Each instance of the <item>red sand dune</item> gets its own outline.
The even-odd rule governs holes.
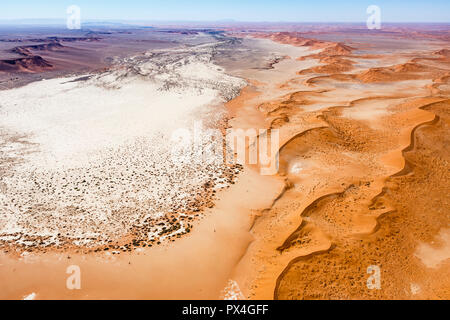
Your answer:
[[[445,69],[442,69],[414,62],[409,62],[393,66],[385,67],[372,68],[361,73],[356,76],[356,78],[366,83],[373,82],[389,82],[406,80],[425,79],[429,79],[441,77],[448,73]]]
[[[331,56],[334,55],[347,55],[351,54],[354,49],[355,51],[355,49],[351,47],[341,43],[337,43],[333,45],[325,48],[321,53],[325,55]]]
[[[16,58],[0,60],[0,72],[17,72],[36,73],[46,71],[53,69],[54,65],[42,57],[33,53],[33,51],[54,52],[66,48],[71,49],[61,44],[61,41],[68,42],[84,41],[88,42],[99,41],[101,38],[89,37],[48,37],[41,39],[29,39],[25,41],[32,42],[46,42],[41,44],[18,46],[8,51],[10,52],[24,56],[24,58]],[[18,39],[13,39],[9,41],[23,42],[24,40]]]
[[[329,45],[329,43],[324,41],[313,39],[303,37],[301,33],[297,32],[279,32],[275,33],[269,33],[271,34],[263,33],[258,33],[252,34],[253,37],[270,39],[276,42],[298,46],[306,46],[311,47],[314,49],[324,48],[322,47]]]
[[[448,49],[444,49],[440,50],[434,53],[437,55],[440,55],[444,57],[450,57],[450,50]]]
[[[32,54],[31,50],[46,51],[55,51],[59,49],[64,48],[64,46],[58,42],[51,42],[49,43],[37,45],[23,46],[16,47],[11,50],[11,52],[16,53],[27,56],[32,55]]]
[[[47,70],[53,67],[48,61],[39,56],[32,56],[30,57],[22,58],[6,60],[0,60],[0,71],[9,72],[39,72]]]

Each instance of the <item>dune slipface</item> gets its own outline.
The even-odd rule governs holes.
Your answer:
[[[245,295],[252,299],[385,299],[448,298],[448,241],[446,237],[449,219],[447,192],[438,196],[439,192],[448,189],[448,149],[442,146],[447,144],[449,96],[445,85],[449,70],[449,62],[445,50],[435,50],[440,46],[448,46],[448,42],[426,43],[427,51],[421,51],[418,40],[408,49],[393,49],[379,40],[375,49],[372,39],[366,40],[373,49],[366,49],[365,40],[354,40],[347,44],[332,42],[335,33],[322,37],[319,50],[296,58],[298,65],[292,65],[295,74],[282,83],[276,81],[256,82],[262,76],[256,72],[250,75],[251,91],[257,92],[242,103],[249,106],[237,118],[246,123],[253,110],[259,110],[264,126],[280,129],[280,177],[285,178],[285,187],[270,207],[261,211],[252,229],[255,239],[234,274]],[[317,42],[306,42],[304,34],[284,32],[249,35],[299,47],[317,48]],[[373,290],[368,284],[373,269],[381,270],[380,287]],[[310,60],[316,61],[316,65],[304,66]],[[378,52],[390,52],[385,56]]]

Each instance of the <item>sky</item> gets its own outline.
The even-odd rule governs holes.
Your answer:
[[[450,0],[373,0],[369,1],[361,0],[247,0],[68,0],[22,0],[18,1],[6,0],[0,0],[0,20],[21,19],[65,19],[67,15],[66,10],[71,5],[76,5],[81,8],[81,20],[129,20],[164,21],[212,21],[233,19],[238,21],[303,22],[365,22],[367,18],[366,8],[370,5],[380,6],[382,22],[450,22]]]

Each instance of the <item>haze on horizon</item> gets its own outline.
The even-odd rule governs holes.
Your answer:
[[[71,5],[76,5],[81,8],[82,20],[165,21],[219,21],[274,22],[364,22],[367,17],[366,8],[370,5],[376,5],[381,8],[382,20],[386,22],[450,22],[450,2],[446,0],[427,1],[409,0],[377,0],[367,1],[345,0],[341,1],[325,0],[312,2],[301,0],[239,0],[217,1],[195,0],[190,1],[176,0],[130,0],[126,2],[117,0],[44,0],[40,1],[24,0],[19,3],[7,2],[2,4],[2,9],[0,13],[0,20],[7,21],[33,19],[65,19],[67,15],[66,10]]]

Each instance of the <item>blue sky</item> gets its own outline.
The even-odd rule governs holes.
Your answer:
[[[389,22],[450,22],[450,0],[373,0],[369,1],[361,0],[261,0],[121,0],[22,0],[18,1],[8,0],[1,0],[0,19],[32,19],[57,18],[64,19],[66,15],[66,8],[73,4],[80,6],[83,20],[97,19],[104,20],[110,19],[119,20],[177,20],[210,21],[226,19],[232,19],[242,21],[278,21],[301,22],[365,22],[367,17],[366,9],[370,4],[378,5],[381,9],[382,21]]]

